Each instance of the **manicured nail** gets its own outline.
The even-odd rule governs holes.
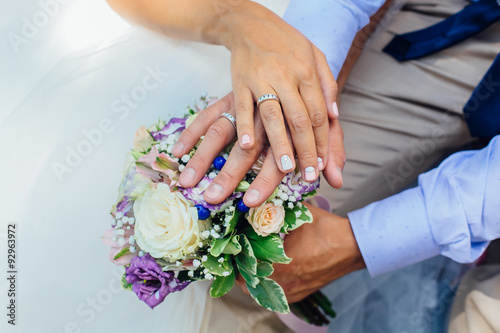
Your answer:
[[[332,107],[334,115],[337,117],[339,116],[339,111],[338,107],[337,102],[333,102]]]
[[[195,170],[189,167],[183,170],[179,178],[179,182],[183,185],[187,185],[193,182],[195,177]]]
[[[241,141],[242,146],[244,146],[250,144],[251,140],[249,135],[247,134],[246,134],[242,136]]]
[[[315,168],[311,166],[306,168],[305,169],[305,178],[307,181],[311,181],[315,180],[316,176]]]
[[[176,142],[173,148],[172,153],[175,156],[183,155],[182,154],[184,148],[184,144],[183,143],[178,141],[179,142]]]
[[[250,203],[254,203],[257,202],[260,198],[260,193],[258,190],[254,189],[251,189],[247,191],[245,195],[245,199]]]
[[[215,200],[219,198],[222,194],[223,192],[223,188],[221,185],[217,184],[212,184],[204,193],[204,194],[208,199]]]
[[[293,167],[292,161],[291,160],[289,156],[285,154],[281,158],[281,162],[282,168],[284,171],[288,171],[292,169]]]
[[[323,159],[321,157],[318,157],[318,167],[321,172],[324,168],[324,166]]]

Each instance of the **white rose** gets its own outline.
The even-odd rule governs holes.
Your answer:
[[[135,239],[140,248],[156,258],[163,258],[171,261],[181,259],[190,252],[188,248],[192,247],[190,250],[196,249],[200,240],[200,228],[197,209],[190,204],[179,192],[171,192],[169,186],[163,183],[159,183],[157,188],[150,188],[145,192],[143,196],[137,199],[134,204],[134,212],[136,220],[135,233]]]
[[[277,206],[271,203],[266,203],[256,208],[251,208],[249,212],[248,220],[257,234],[261,236],[267,236],[274,233],[279,233],[284,224],[285,212],[283,206]]]

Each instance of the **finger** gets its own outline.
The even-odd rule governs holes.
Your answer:
[[[342,171],[346,162],[346,156],[343,139],[344,137],[343,131],[338,120],[330,120],[329,137],[329,159],[328,164],[326,168],[323,172],[324,177],[331,186],[335,188],[339,188],[342,187],[343,183]]]
[[[249,149],[253,147],[254,141],[254,120],[253,122],[255,112],[254,107],[254,102],[253,97],[250,91],[245,87],[243,88],[235,88],[234,93],[234,101],[237,123],[238,141],[242,149]]]
[[[324,170],[328,161],[328,119],[325,101],[320,88],[319,81],[312,85],[306,83],[302,84],[301,83],[300,92],[307,109],[311,123],[314,135],[318,164],[318,170],[320,171]]]
[[[272,194],[286,174],[284,173],[277,167],[275,158],[271,149],[269,149],[261,169],[257,176],[246,192],[243,198],[245,205],[249,207],[257,207],[266,201]]]
[[[259,113],[263,122],[270,145],[272,147],[278,168],[284,173],[291,172],[295,167],[295,161],[293,153],[293,149],[287,137],[287,131],[280,103],[274,100],[265,100],[259,106]],[[267,89],[261,89],[258,91],[270,91],[273,89],[269,88]]]
[[[181,186],[187,188],[195,186],[203,177],[215,159],[220,153],[234,138],[236,134],[233,126],[229,120],[222,118],[220,118],[208,128],[204,138],[195,153],[190,159],[180,176],[179,181]]]
[[[325,56],[318,48],[314,46],[313,49],[318,74],[321,87],[328,112],[328,116],[332,119],[337,119],[339,115],[338,105],[336,101],[338,92],[338,86],[332,73],[329,67],[327,60]]]
[[[297,91],[296,91],[281,95],[284,113],[290,132],[293,144],[298,160],[301,171],[302,178],[308,182],[312,182],[316,180],[319,174],[318,169],[318,162],[314,134],[308,112],[301,97]],[[274,151],[271,140],[270,140],[273,151]]]
[[[255,127],[256,131],[256,139],[253,148],[244,150],[237,144],[234,145],[228,158],[219,174],[213,180],[208,188],[204,191],[204,197],[207,202],[213,204],[219,204],[232,194],[248,171],[259,157],[264,147],[264,141],[265,135],[264,128],[258,117],[256,117]]]
[[[219,117],[222,113],[226,112],[234,114],[232,111],[234,102],[234,94],[231,92],[212,105],[198,113],[196,118],[181,134],[178,140],[173,147],[172,153],[175,157],[179,158],[191,151],[191,150],[198,142],[201,137],[206,134],[209,128]]]

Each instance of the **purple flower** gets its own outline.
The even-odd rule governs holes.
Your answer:
[[[205,175],[201,181],[194,187],[190,188],[179,187],[179,190],[185,198],[192,202],[196,205],[201,205],[213,211],[220,211],[223,207],[227,207],[229,205],[233,205],[234,200],[242,197],[244,193],[237,191],[233,192],[226,200],[219,204],[211,204],[206,202],[203,196],[204,192],[208,187],[212,181],[209,177]]]
[[[182,118],[172,118],[161,130],[157,131],[151,131],[151,134],[156,141],[160,141],[172,134],[177,133],[175,132],[183,131],[185,128],[186,119]]]
[[[165,272],[162,269],[156,262],[154,258],[148,254],[146,254],[141,257],[132,258],[130,267],[126,267],[126,282],[133,284],[133,291],[136,293],[140,300],[144,301],[149,307],[153,308],[162,303],[167,295],[174,292],[183,290],[191,282],[180,282],[171,271]]]
[[[305,181],[301,176],[300,172],[292,172],[288,173],[282,181],[282,184],[285,184],[291,192],[295,195],[297,200],[300,201],[303,195],[311,192],[319,188],[320,184],[320,178],[316,179],[317,180],[311,183]]]
[[[117,204],[116,211],[119,212],[124,213],[122,214],[126,215],[133,205],[133,202],[130,201],[130,197],[128,196],[124,196],[121,201]]]

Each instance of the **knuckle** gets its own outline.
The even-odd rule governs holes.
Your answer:
[[[320,127],[325,125],[327,121],[327,117],[325,112],[321,111],[318,109],[315,110],[317,111],[313,111],[310,118],[312,126],[315,128]]]
[[[206,134],[205,139],[208,138],[211,140],[217,141],[217,142],[225,140],[226,136],[226,132],[224,126],[219,122],[215,122],[209,129]]]
[[[247,103],[240,101],[238,101],[235,105],[235,109],[237,114],[241,114],[239,113],[246,114],[253,113],[253,107]]]
[[[300,160],[305,162],[304,165],[306,165],[315,164],[317,161],[317,157],[315,151],[303,151],[298,155],[299,159]]]
[[[225,184],[234,184],[236,181],[235,177],[228,172],[223,169],[222,169],[218,175],[217,177],[218,183]]]
[[[314,68],[312,66],[308,65],[303,65],[301,69],[300,70],[300,77],[304,84],[311,84],[316,81],[316,72]]]
[[[292,120],[292,127],[295,132],[302,132],[310,128],[311,128],[311,123],[310,119],[306,116],[301,114],[302,115],[296,115]]]
[[[282,116],[281,110],[277,108],[274,104],[275,103],[268,102],[261,105],[261,114],[264,121],[276,121],[281,120]]]

